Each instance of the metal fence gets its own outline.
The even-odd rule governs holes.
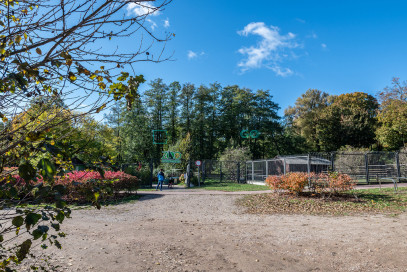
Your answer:
[[[246,180],[249,182],[259,182],[263,183],[268,176],[273,175],[283,175],[290,172],[323,173],[333,171],[349,175],[359,183],[366,184],[389,181],[393,179],[403,180],[407,179],[407,153],[401,152],[330,152],[326,153],[312,153],[300,155],[282,156],[278,156],[274,159],[247,161],[245,166],[246,172]]]

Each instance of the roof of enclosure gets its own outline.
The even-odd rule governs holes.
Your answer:
[[[306,156],[276,156],[275,159],[284,159],[287,165],[288,164],[307,165],[308,163],[308,157]],[[310,165],[330,165],[331,163],[331,161],[326,159],[315,157],[311,157]]]

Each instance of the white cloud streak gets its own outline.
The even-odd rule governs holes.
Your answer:
[[[133,14],[137,16],[156,16],[160,14],[160,11],[153,5],[147,2],[132,2],[127,5],[127,9],[129,13],[129,14]]]
[[[164,27],[166,28],[170,27],[170,23],[168,17],[165,21],[164,19]]]
[[[327,48],[327,45],[324,43],[322,43],[321,46],[324,50],[325,49]]]
[[[192,51],[193,50],[188,50],[187,56],[189,60],[195,59],[204,55],[206,54],[204,53],[206,52],[202,51],[199,53]]]
[[[188,59],[190,60],[198,57],[197,53],[193,52],[194,51],[189,50],[187,54]]]
[[[160,11],[153,5],[147,2],[132,2],[127,5],[128,16],[129,15],[136,15],[137,17],[142,16],[148,17],[160,15]],[[157,25],[154,21],[147,17],[146,22],[147,20],[150,24],[151,29],[154,30],[157,26]]]
[[[238,66],[242,72],[252,69],[265,67],[273,71],[278,75],[284,77],[293,74],[293,70],[279,66],[290,54],[286,54],[286,51],[301,46],[295,42],[295,34],[290,32],[285,35],[281,35],[278,27],[273,26],[267,27],[264,22],[251,22],[244,29],[238,32],[239,35],[246,37],[250,35],[256,35],[261,37],[261,40],[255,46],[243,47],[238,50],[239,53],[248,57],[239,62]]]

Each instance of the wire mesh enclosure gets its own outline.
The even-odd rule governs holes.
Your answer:
[[[202,164],[202,174],[203,180],[211,179],[212,180],[218,180],[224,182],[236,182],[240,183],[245,181],[245,173],[244,162],[228,161],[204,160]]]
[[[273,175],[283,175],[290,172],[321,173],[327,173],[333,171],[349,175],[359,183],[372,183],[391,182],[395,179],[399,181],[407,178],[407,153],[389,152],[330,152],[328,153],[311,153],[303,155],[279,156],[273,159],[248,161],[246,163],[246,180],[249,182],[259,182],[263,183],[268,176]]]

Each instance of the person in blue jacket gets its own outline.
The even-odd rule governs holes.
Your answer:
[[[158,189],[160,185],[160,191],[162,191],[162,186],[165,178],[164,171],[163,169],[160,169],[160,171],[157,176],[158,178],[158,185],[157,183],[156,192]]]

